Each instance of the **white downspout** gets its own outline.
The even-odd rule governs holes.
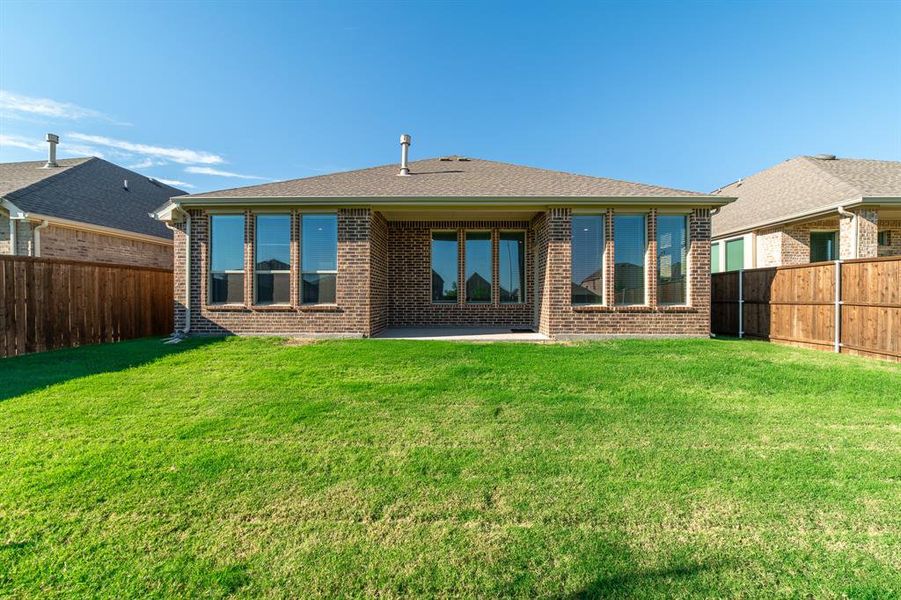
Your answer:
[[[33,229],[34,251],[34,257],[41,257],[41,239],[40,230],[45,228],[49,226],[49,221],[44,220]]]
[[[841,206],[838,206],[837,209],[840,216],[845,217],[850,217],[852,220],[852,245],[853,249],[852,258],[859,258],[858,239],[858,228],[859,224],[857,220],[857,216],[855,213],[848,211]],[[839,247],[839,257],[841,257],[841,251]]]
[[[191,292],[190,288],[191,278],[191,214],[177,206],[175,208],[184,215],[185,221],[185,269],[185,325],[182,331],[182,335],[187,336],[191,328]],[[165,226],[174,232],[178,230],[166,222]]]
[[[9,217],[10,235],[10,255],[14,256],[17,255],[17,219],[13,218],[11,213]]]

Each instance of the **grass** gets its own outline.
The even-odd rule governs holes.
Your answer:
[[[82,597],[510,596],[531,597],[897,597],[901,590],[901,370],[898,365],[747,341],[621,341],[567,346],[386,341],[335,341],[294,347],[276,339],[191,340],[173,347],[150,339],[8,359],[0,361],[0,596]]]

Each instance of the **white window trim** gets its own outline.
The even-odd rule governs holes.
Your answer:
[[[311,307],[320,306],[337,306],[338,286],[337,277],[338,269],[330,270],[323,270],[303,271],[303,217],[306,215],[334,215],[336,220],[336,234],[340,235],[338,221],[339,216],[337,211],[331,210],[314,210],[309,210],[297,211],[298,221],[297,225],[298,231],[298,286],[297,284],[298,304],[301,306]],[[303,289],[304,283],[303,279],[306,274],[336,274],[336,297],[334,302],[313,302],[305,303],[303,300]],[[336,238],[335,258],[337,267],[339,246],[339,242]]]
[[[573,216],[593,216],[601,218],[601,270],[602,278],[601,303],[572,303],[572,294],[570,291],[570,305],[574,307],[604,307],[608,306],[607,288],[607,277],[606,268],[608,256],[606,231],[608,226],[608,216],[606,208],[603,212],[599,212],[573,211]],[[571,224],[570,226],[570,262],[569,285],[572,286],[572,243]]]
[[[528,231],[525,229],[509,229],[499,228],[496,230],[498,254],[496,260],[498,275],[497,287],[498,291],[498,304],[509,305],[521,305],[528,304],[527,295],[529,277],[528,272],[529,243],[528,238]],[[500,250],[501,234],[506,233],[523,233],[523,261],[524,261],[521,285],[521,300],[517,301],[503,301],[500,296]]]

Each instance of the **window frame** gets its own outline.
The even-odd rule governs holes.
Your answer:
[[[723,244],[723,263],[721,272],[737,272],[745,269],[746,259],[746,237],[744,235],[722,240]],[[742,254],[741,266],[736,269],[729,269],[729,259],[728,249],[730,243],[735,243],[737,242],[741,242]]]
[[[573,211],[571,215],[570,228],[570,263],[569,284],[570,290],[569,295],[570,301],[570,305],[576,307],[604,307],[609,305],[609,300],[607,292],[607,263],[608,259],[607,246],[608,241],[607,234],[609,216],[607,210],[586,212],[578,211]],[[573,253],[572,230],[572,217],[599,217],[601,220],[601,244],[600,269],[602,278],[601,293],[601,302],[572,302],[572,259]]]
[[[246,266],[247,224],[247,216],[244,211],[237,210],[233,211],[224,211],[207,211],[208,238],[207,243],[208,250],[206,264],[206,280],[207,288],[205,296],[206,306],[217,307],[246,307]],[[242,219],[242,234],[241,243],[242,269],[228,269],[220,271],[212,269],[213,257],[213,219],[220,216],[236,216]],[[238,302],[221,302],[213,301],[213,276],[220,273],[225,274],[235,274],[240,273],[244,276],[242,300]]]
[[[495,282],[494,272],[497,261],[497,257],[495,251],[495,229],[473,228],[475,229],[463,229],[463,242],[464,244],[462,266],[463,280],[463,291],[462,300],[464,304],[479,305],[491,305],[495,304],[494,292]],[[483,234],[488,233],[490,275],[492,279],[489,283],[489,296],[488,300],[474,300],[470,301],[468,297],[467,264],[468,253],[466,249],[467,237],[471,233]],[[459,238],[458,240],[458,271],[460,266]]]
[[[656,255],[654,255],[656,283],[655,281],[656,305],[664,307],[686,307],[690,305],[690,279],[691,267],[690,263],[691,243],[691,214],[686,212],[666,212],[658,211],[655,220],[655,245]],[[660,230],[659,223],[661,217],[682,217],[684,226],[685,254],[683,262],[683,276],[684,297],[681,302],[669,303],[660,301],[660,286],[661,282],[659,261],[660,257],[659,238]]]
[[[612,305],[616,307],[646,307],[650,305],[649,298],[649,275],[648,262],[649,240],[648,232],[649,226],[650,216],[649,212],[635,211],[631,211],[618,213],[614,211],[613,218],[613,249],[612,264],[613,279],[612,283],[613,295],[613,300]],[[633,216],[639,216],[643,218],[644,225],[643,230],[643,278],[643,302],[639,303],[617,303],[616,298],[616,217],[622,217]],[[656,255],[654,258],[656,262]]]
[[[723,273],[722,265],[723,259],[720,253],[724,252],[721,241],[717,240],[710,243],[710,256],[711,274]],[[716,262],[714,265],[714,255],[716,258]],[[715,270],[713,266],[717,267]]]
[[[497,243],[495,247],[497,251],[494,262],[497,269],[497,286],[498,294],[497,303],[505,305],[522,305],[528,303],[527,297],[528,283],[528,261],[529,253],[528,230],[520,228],[497,228],[496,233]],[[501,298],[500,289],[500,251],[501,235],[505,233],[521,233],[523,236],[523,269],[521,279],[521,300],[517,301],[505,301]]]
[[[461,303],[461,297],[460,292],[461,288],[460,283],[461,262],[460,233],[464,230],[457,229],[438,228],[429,230],[429,267],[428,276],[430,305],[446,306]],[[432,275],[433,271],[433,250],[434,234],[454,234],[456,241],[456,249],[455,272],[457,287],[457,298],[450,300],[436,300],[434,294],[433,279]]]
[[[824,261],[816,261],[819,262],[828,262],[836,260],[840,257],[840,250],[839,246],[840,242],[840,231],[837,229],[812,229],[809,231],[808,246],[808,262],[813,264],[813,234],[832,234],[834,241],[834,250],[835,258],[827,259]]]
[[[253,289],[253,306],[273,306],[278,307],[287,306],[291,306],[291,296],[290,287],[293,274],[293,265],[291,259],[291,232],[293,216],[290,211],[286,212],[256,212],[252,215],[254,220],[252,257],[253,275],[252,283]],[[259,233],[258,220],[260,216],[282,216],[288,218],[288,228],[289,238],[288,247],[289,255],[288,270],[260,270],[257,268],[258,260],[257,254],[259,239]],[[288,300],[285,302],[260,302],[258,298],[258,274],[284,274],[288,273],[289,283],[289,289]]]
[[[297,281],[297,304],[302,307],[338,306],[338,259],[340,243],[340,226],[339,221],[340,217],[337,211],[325,210],[321,211],[297,211],[298,250]],[[336,229],[335,258],[335,270],[323,270],[307,271],[303,270],[303,219],[307,216],[325,216],[323,215],[334,216]],[[335,274],[335,302],[303,302],[304,278],[305,274]]]

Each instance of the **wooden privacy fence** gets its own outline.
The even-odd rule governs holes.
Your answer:
[[[885,257],[756,269],[712,274],[712,295],[711,328],[713,333],[764,339],[808,347],[901,361],[901,257]]]
[[[173,272],[164,269],[15,256],[0,256],[0,356],[10,356],[59,348],[171,333],[173,329]]]

